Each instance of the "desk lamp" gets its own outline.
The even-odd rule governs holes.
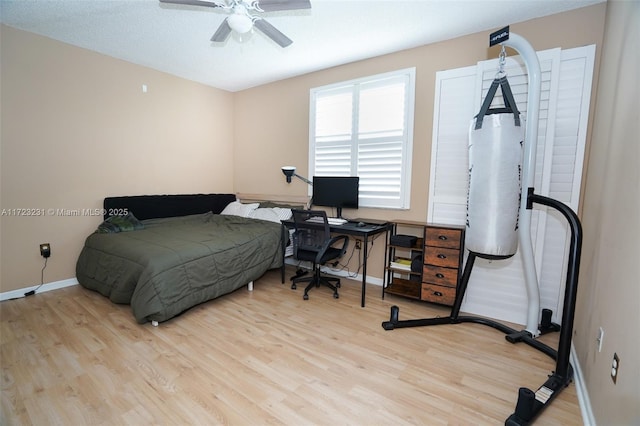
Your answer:
[[[293,175],[294,176],[300,179],[306,183],[310,185],[314,184],[309,180],[299,175],[295,172],[297,167],[293,166],[283,166],[281,169],[286,178],[287,183],[291,183],[292,179]]]

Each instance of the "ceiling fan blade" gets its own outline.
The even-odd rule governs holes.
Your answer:
[[[224,42],[228,37],[232,30],[227,21],[228,19],[227,17],[221,24],[216,31],[210,40],[213,42]]]
[[[266,12],[279,11],[289,10],[310,9],[311,5],[310,0],[259,0],[255,2],[259,8]]]
[[[174,4],[187,5],[197,6],[214,7],[223,7],[223,5],[218,3],[206,1],[198,0],[158,0],[162,3]]]
[[[282,47],[288,47],[293,41],[290,39],[272,25],[263,19],[258,19],[254,22],[254,26]]]

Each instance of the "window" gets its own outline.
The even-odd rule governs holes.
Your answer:
[[[361,207],[408,209],[410,205],[410,186],[412,151],[415,78],[415,68],[402,70],[312,89],[310,95],[310,131],[309,168],[311,176],[360,176],[359,203]]]

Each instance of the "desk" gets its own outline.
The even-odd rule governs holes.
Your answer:
[[[368,248],[368,241],[370,236],[388,232],[393,226],[391,223],[377,224],[368,224],[362,227],[358,227],[356,222],[348,222],[341,225],[330,225],[330,229],[332,233],[350,235],[362,238],[364,247],[363,252],[362,277],[361,302],[361,307],[365,307],[366,283]],[[294,228],[294,220],[286,220],[281,222],[287,228]],[[282,281],[284,284],[284,262],[283,260]],[[366,219],[360,219],[359,221],[366,223]],[[386,243],[385,246],[385,255],[384,259],[386,259]]]

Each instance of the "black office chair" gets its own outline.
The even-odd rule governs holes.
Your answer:
[[[346,253],[349,239],[347,235],[331,236],[330,228],[325,211],[303,210],[292,210],[294,222],[293,247],[293,255],[297,260],[313,262],[313,272],[311,277],[294,277],[291,288],[296,289],[299,282],[309,282],[305,289],[303,299],[308,300],[308,291],[313,287],[327,286],[334,291],[333,298],[339,298],[338,289],[340,285],[340,278],[328,277],[320,274],[320,266],[329,261],[338,259]]]

